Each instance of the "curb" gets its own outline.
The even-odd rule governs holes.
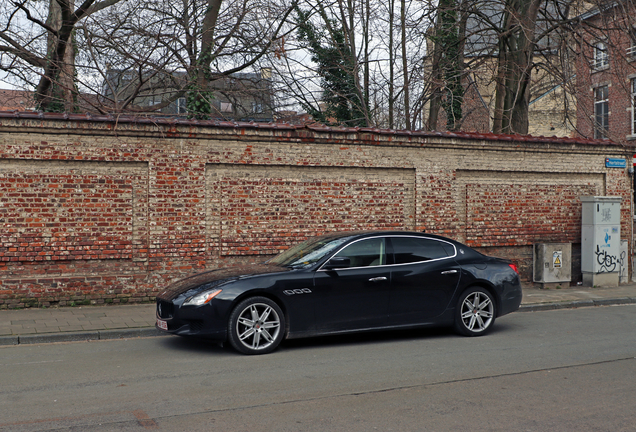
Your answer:
[[[604,306],[636,304],[636,298],[628,297],[623,298],[607,299],[584,300],[570,301],[547,303],[537,304],[521,305],[518,311],[521,312],[531,312],[552,310],[565,309],[572,309],[584,307]]]
[[[165,336],[166,334],[153,327],[142,328],[92,331],[88,332],[71,332],[55,333],[39,334],[4,336],[0,336],[0,346],[13,345],[33,344],[63,342],[73,342],[97,340],[119,339],[139,337],[150,337]]]

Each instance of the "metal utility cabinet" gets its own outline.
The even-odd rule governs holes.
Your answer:
[[[533,282],[541,284],[542,289],[553,285],[557,286],[564,283],[567,287],[571,281],[571,243],[539,243],[534,245],[533,252],[534,271],[533,274]]]
[[[582,196],[582,229],[581,252],[581,267],[584,286],[618,286],[620,271],[620,211],[621,197],[587,196]]]

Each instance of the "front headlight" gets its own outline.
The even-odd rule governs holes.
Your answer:
[[[183,306],[189,305],[200,306],[206,304],[212,300],[212,299],[223,291],[220,289],[210,289],[212,290],[207,290],[195,295],[188,298],[184,301]]]

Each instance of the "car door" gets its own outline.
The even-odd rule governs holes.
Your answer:
[[[394,325],[427,323],[442,314],[448,306],[459,283],[461,273],[461,269],[454,259],[456,252],[455,248],[451,243],[432,238],[400,236],[389,238],[390,244],[393,254],[394,264],[391,268],[391,291],[389,311],[390,322]]]
[[[289,334],[295,337],[312,334],[315,330],[314,302],[315,294],[313,288],[314,277],[313,272],[304,270],[294,270],[277,278],[276,284],[272,291],[281,299],[288,318]]]
[[[348,245],[333,256],[349,258],[350,262],[349,267],[327,270],[321,269],[315,273],[314,288],[314,304],[317,329],[323,332],[334,332],[377,327],[386,325],[390,284],[390,271],[386,264],[386,240],[382,237],[362,239]]]

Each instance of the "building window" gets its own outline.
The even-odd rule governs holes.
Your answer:
[[[232,103],[224,102],[220,102],[220,111],[223,113],[232,113],[233,111]]]
[[[605,86],[601,86],[594,89],[594,105],[595,111],[594,116],[595,120],[594,125],[594,138],[601,139],[607,138],[609,127],[609,106],[608,87],[606,84]]]
[[[255,113],[263,113],[263,108],[262,103],[254,102],[252,102],[252,112]]]
[[[630,41],[630,45],[627,49],[627,56],[632,59],[636,58],[636,29],[632,29],[630,35],[631,36]]]
[[[632,111],[632,135],[636,135],[636,78],[632,78],[631,81],[631,91]]]
[[[187,113],[186,104],[186,98],[184,97],[177,99],[177,113],[180,114],[185,114]]]
[[[594,55],[593,68],[596,70],[606,69],[609,65],[609,55],[607,45],[604,41],[597,41],[594,46]]]
[[[148,106],[152,107],[153,106],[158,105],[162,102],[160,96],[150,96],[148,100]]]

